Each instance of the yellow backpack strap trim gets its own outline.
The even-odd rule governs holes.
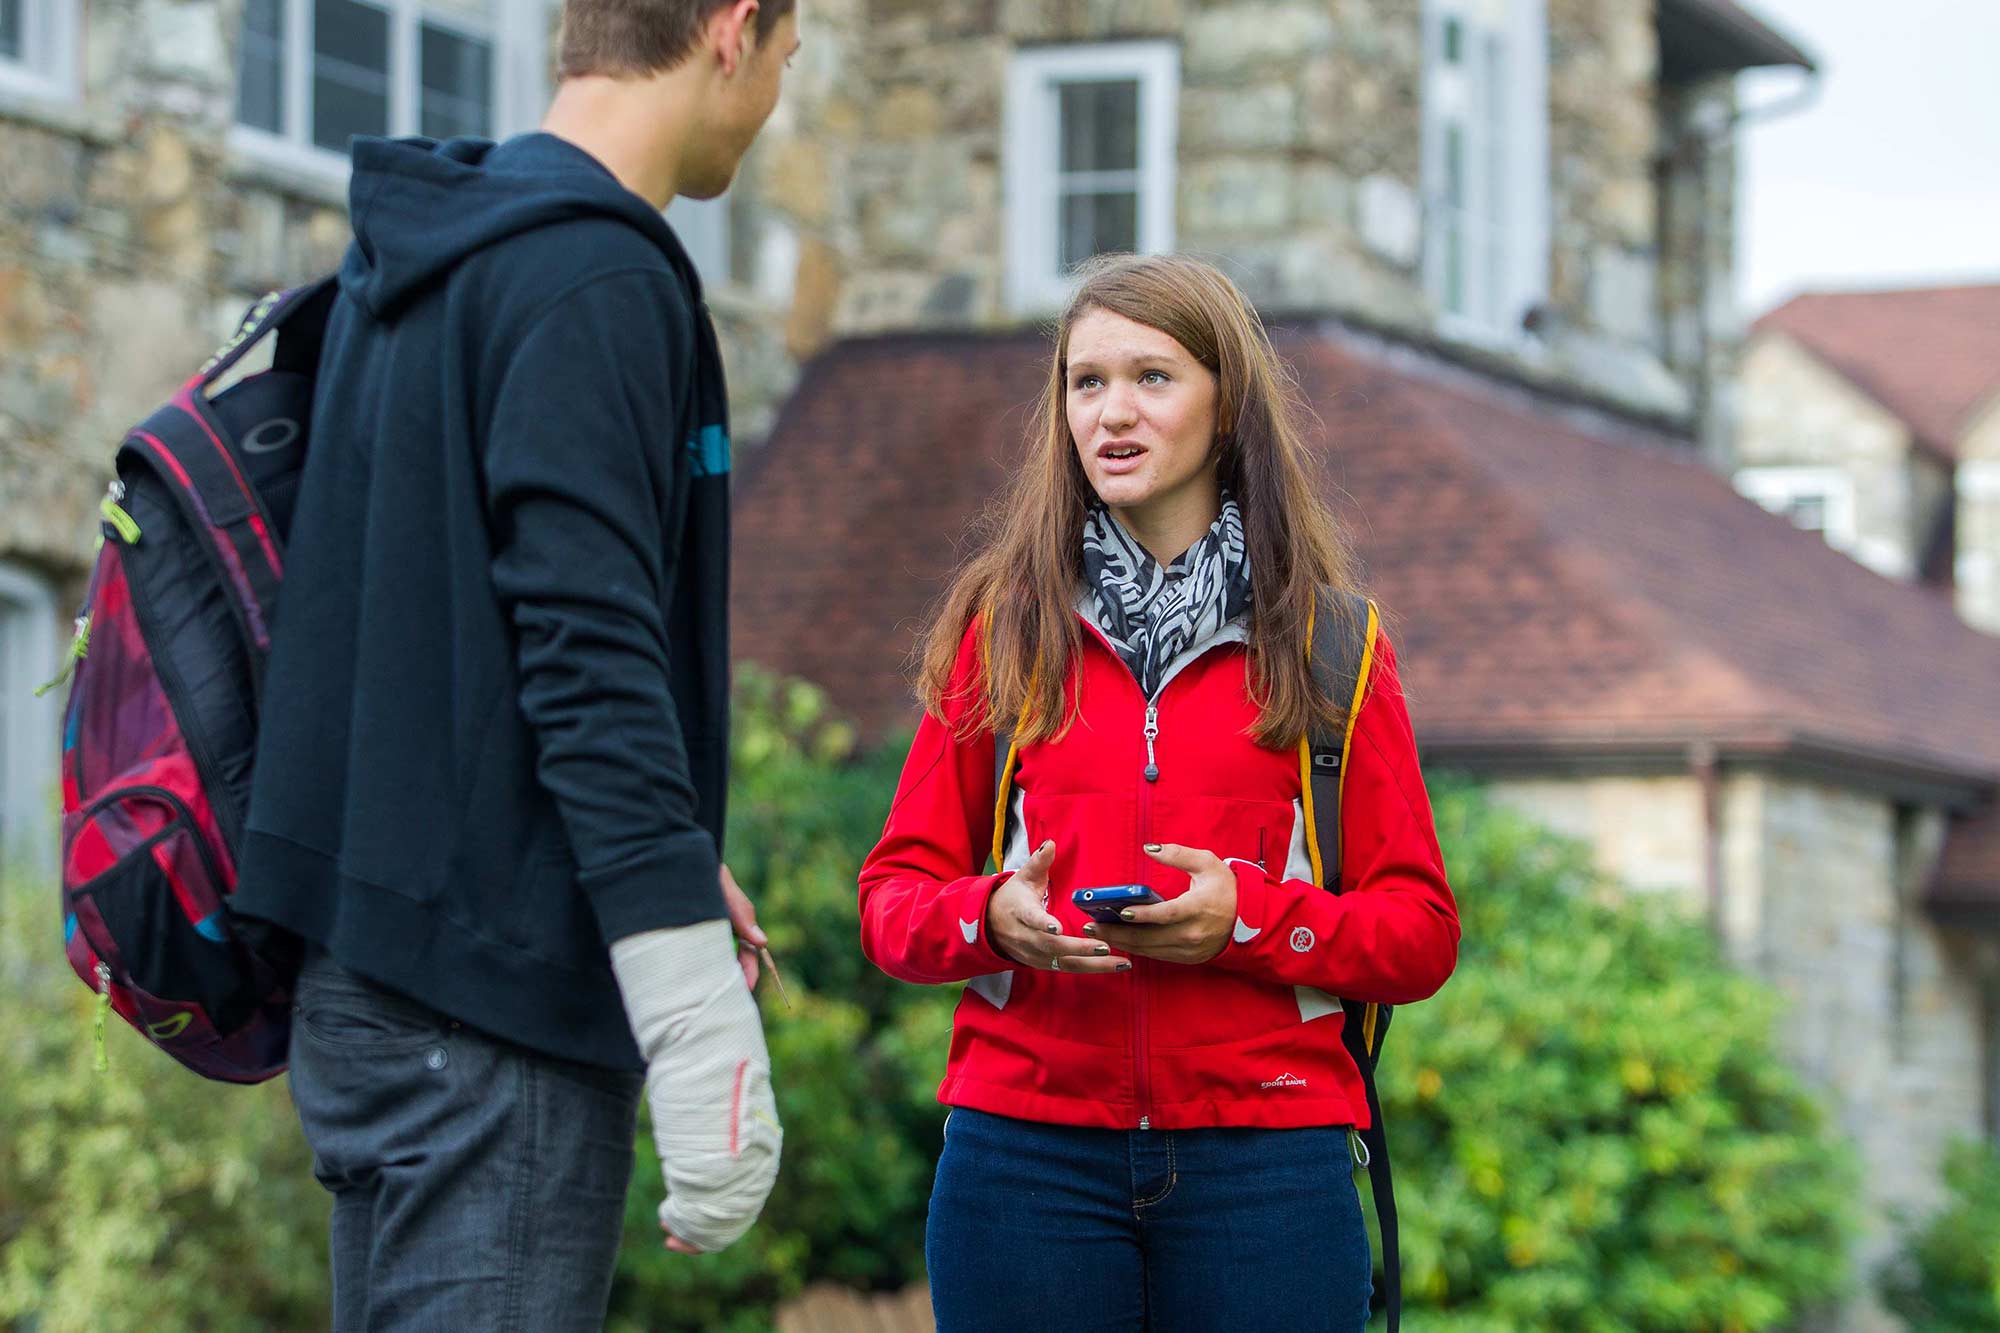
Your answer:
[[[1028,722],[1039,684],[1040,661],[1031,675],[1028,696],[1013,727],[995,728],[995,808],[991,851],[992,865],[996,871],[1003,870],[1009,808],[1013,776],[1018,767],[1019,749],[1015,739]],[[986,631],[982,642],[983,669],[990,673],[991,626],[992,618],[989,610],[986,617]]]
[[[1366,696],[1372,673],[1379,630],[1379,614],[1375,603],[1371,599],[1367,606],[1367,617],[1362,656],[1350,705],[1346,715],[1341,755],[1340,789],[1343,795],[1354,733]]]
[[[992,863],[996,871],[1004,868],[1004,856],[1012,781],[1017,766],[1019,750],[1014,741],[1014,730],[996,734],[996,754],[1001,756],[996,767],[996,788],[992,851]]]

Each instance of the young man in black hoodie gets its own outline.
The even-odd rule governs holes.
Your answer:
[[[730,928],[760,945],[754,913],[720,863],[727,753],[728,426],[721,363],[696,272],[660,212],[675,195],[720,195],[774,105],[797,35],[792,0],[567,0],[557,94],[541,131],[502,143],[357,140],[351,194],[354,232],[328,334],[266,700],[238,907],[303,939],[290,1082],[319,1177],[333,1195],[334,1320],[339,1329],[594,1330],[604,1316],[646,1075],[668,1193],[660,1215],[669,1248],[687,1252],[725,1247],[752,1224],[775,1178],[781,1142],[759,1018]]]

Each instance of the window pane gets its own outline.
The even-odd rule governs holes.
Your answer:
[[[1463,128],[1456,123],[1446,126],[1444,138],[1444,207],[1442,219],[1444,252],[1444,306],[1451,313],[1462,314],[1466,312],[1465,197],[1465,149]]]
[[[284,0],[247,0],[244,14],[239,72],[239,98],[236,117],[240,123],[274,133],[282,133],[285,6]]]
[[[421,28],[421,134],[440,139],[464,135],[489,136],[492,128],[492,48],[488,42],[427,23]]]
[[[23,11],[25,0],[0,0],[0,56],[18,60],[23,58],[25,44]]]
[[[1060,200],[1060,264],[1065,273],[1096,254],[1116,251],[1134,251],[1138,248],[1137,225],[1138,196],[1135,191],[1083,193],[1066,193]]]
[[[1132,170],[1138,166],[1138,124],[1140,83],[1136,80],[1065,83],[1060,87],[1061,141],[1060,168],[1064,173]]]
[[[1824,533],[1827,525],[1827,495],[1812,493],[1801,493],[1791,497],[1785,507],[1785,514],[1795,526],[1810,532]]]
[[[1446,18],[1444,23],[1443,40],[1443,57],[1446,63],[1454,65],[1461,63],[1463,42],[1463,23],[1457,16]]]
[[[388,13],[352,0],[316,0],[314,26],[313,98],[313,142],[323,148],[346,153],[350,136],[388,133]]]

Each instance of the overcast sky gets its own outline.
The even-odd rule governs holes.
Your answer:
[[[1744,0],[1745,6],[1809,50],[1821,67],[1819,96],[1803,110],[1744,130],[1739,294],[1746,315],[1753,317],[1802,289],[2000,280],[2000,0]],[[1800,82],[1796,70],[1746,75],[1741,89],[1746,107],[1784,97]]]

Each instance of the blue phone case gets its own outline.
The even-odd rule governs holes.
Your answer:
[[[1122,922],[1118,913],[1125,908],[1155,904],[1164,901],[1156,892],[1147,886],[1134,884],[1114,886],[1076,889],[1071,895],[1073,904],[1087,915],[1100,922],[1114,924]]]

